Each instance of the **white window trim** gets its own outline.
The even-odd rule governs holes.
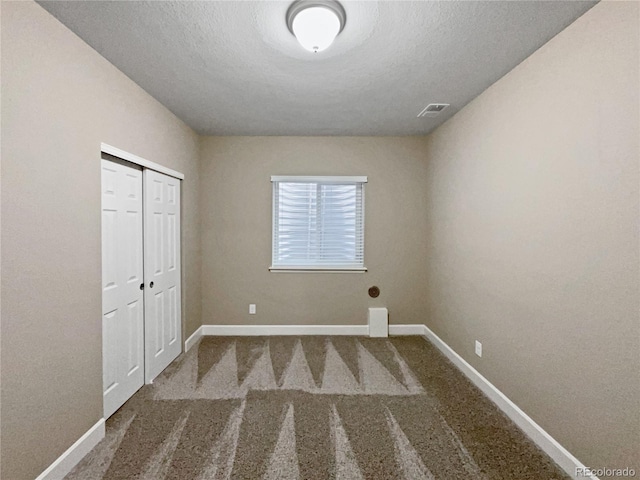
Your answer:
[[[364,237],[365,228],[364,208],[365,200],[365,185],[368,181],[368,176],[302,176],[280,175],[273,175],[270,182],[298,182],[302,183],[309,182],[328,183],[337,184],[344,183],[348,184],[355,183],[361,183],[363,191],[362,196],[363,216],[362,221],[362,232]],[[364,266],[360,267],[348,266],[334,266],[328,265],[318,266],[314,265],[308,266],[277,266],[271,265],[268,270],[272,273],[364,273],[369,270]],[[275,210],[276,206],[272,196],[272,252],[273,250],[273,234],[275,227],[274,220],[276,216]],[[364,238],[363,239],[363,249],[364,247]]]
[[[336,184],[345,183],[368,183],[368,176],[291,176],[275,175],[271,177],[271,182],[299,182],[303,183],[308,182],[323,182]]]
[[[282,266],[284,267],[276,266],[270,266],[269,269],[272,273],[364,273],[369,270],[365,267],[346,267],[324,266]]]

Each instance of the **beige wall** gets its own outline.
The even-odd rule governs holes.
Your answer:
[[[102,417],[101,310],[100,142],[105,142],[185,173],[183,188],[183,265],[187,335],[200,324],[198,191],[197,172],[198,138],[191,130],[34,2],[2,2],[2,168],[1,172],[2,200],[2,389],[1,394],[2,448],[0,477],[13,480],[33,479]]]
[[[424,138],[408,137],[210,137],[201,139],[201,175],[203,324],[366,324],[369,306],[388,306],[392,323],[424,323],[425,273],[421,260],[426,254],[425,236],[427,225],[424,213],[426,196],[423,180],[426,172],[424,158],[425,142]],[[290,175],[367,175],[369,180],[365,190],[365,266],[370,270],[366,273],[270,273],[271,254],[272,188],[270,177],[275,174]],[[370,285],[379,285],[381,296],[372,300],[366,292]],[[257,304],[257,315],[248,315],[249,302]]]
[[[424,289],[429,295],[427,325],[583,462],[592,467],[640,467],[639,416],[639,258],[639,20],[639,4],[635,2],[601,2],[486,91],[428,138],[428,169],[424,187],[428,197],[427,219],[430,231],[423,242],[429,247],[424,265],[429,277]],[[483,341],[484,353],[481,359],[473,355],[474,339]]]

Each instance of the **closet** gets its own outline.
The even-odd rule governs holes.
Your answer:
[[[145,383],[149,383],[181,353],[180,180],[173,176],[103,154],[101,163],[102,201],[102,332],[103,354],[103,393],[104,417],[108,418]]]

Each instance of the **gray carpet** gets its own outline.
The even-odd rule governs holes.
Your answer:
[[[108,420],[106,438],[67,476],[67,480],[134,479],[145,480],[266,479],[271,480],[324,479],[350,480],[367,479],[443,480],[464,479],[567,479],[566,475],[428,342],[420,337],[398,337],[387,339],[372,339],[361,337],[205,337],[157,378],[153,385],[145,386]]]

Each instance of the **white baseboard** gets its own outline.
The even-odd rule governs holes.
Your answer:
[[[105,420],[101,419],[94,425],[45,470],[35,480],[62,480],[83,458],[88,453],[105,437]]]
[[[418,335],[425,336],[424,329],[426,327],[422,324],[399,324],[395,325],[389,325],[389,335]]]
[[[367,336],[369,332],[368,325],[204,325],[201,327],[203,336],[268,336],[291,335],[346,335]]]
[[[423,335],[437,348],[473,383],[492,401],[535,443],[548,455],[572,478],[578,480],[590,479],[599,480],[596,476],[577,475],[577,470],[585,471],[585,466],[504,394],[427,327],[422,325]]]
[[[185,353],[190,350],[190,349],[202,336],[203,327],[201,326],[185,341],[184,350]]]
[[[368,336],[369,332],[369,325],[203,325],[191,335],[185,343],[185,352],[189,350],[202,336],[251,336],[306,335],[345,335]],[[408,324],[406,325],[389,325],[389,335],[424,335],[424,325],[420,324]]]

